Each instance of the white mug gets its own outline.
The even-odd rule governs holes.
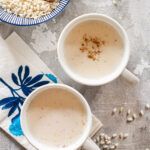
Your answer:
[[[89,14],[85,14],[76,18],[69,23],[64,29],[61,34],[59,38],[58,43],[57,49],[58,57],[60,63],[65,72],[74,80],[82,84],[93,86],[97,86],[105,84],[110,82],[117,78],[117,77],[121,75],[129,81],[134,83],[139,81],[139,80],[136,76],[126,69],[126,66],[128,62],[130,53],[130,49],[128,37],[126,32],[122,26],[116,21],[110,17],[102,14],[95,13],[91,13]],[[93,80],[86,79],[75,74],[68,66],[65,61],[64,48],[64,42],[67,37],[68,33],[77,25],[88,20],[93,20],[102,21],[109,24],[118,32],[121,37],[124,44],[124,53],[122,58],[121,63],[119,63],[117,68],[114,72],[107,76],[103,78],[97,79],[91,79]]]
[[[27,98],[23,105],[21,113],[21,126],[24,134],[31,144],[35,147],[40,150],[76,150],[82,146],[87,150],[100,150],[98,146],[89,138],[89,136],[92,126],[92,116],[90,108],[87,102],[83,96],[77,91],[71,87],[68,86],[63,84],[50,84],[43,86],[37,89],[30,94]],[[72,144],[64,148],[54,148],[43,144],[37,141],[35,137],[33,137],[31,132],[30,131],[28,127],[27,116],[27,110],[30,104],[36,95],[41,92],[53,88],[57,88],[65,90],[75,95],[84,107],[86,111],[87,116],[87,120],[85,128],[83,132],[83,133],[79,139]]]

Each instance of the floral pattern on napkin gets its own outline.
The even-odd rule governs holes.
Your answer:
[[[20,117],[21,107],[23,104],[27,96],[33,91],[37,88],[41,86],[45,85],[52,82],[55,83],[57,83],[57,78],[52,74],[48,74],[40,73],[35,76],[33,76],[30,74],[30,70],[29,66],[20,66],[18,69],[17,73],[12,73],[11,76],[12,81],[16,87],[13,87],[4,80],[5,79],[0,78],[0,84],[2,84],[8,88],[10,92],[10,96],[2,99],[0,101],[0,105],[2,110],[8,109],[8,117],[11,117],[11,123],[9,127],[9,130],[11,134],[15,136],[19,136],[23,135],[23,134],[20,123]],[[46,77],[46,79],[43,78]]]

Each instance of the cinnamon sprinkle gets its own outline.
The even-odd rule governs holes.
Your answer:
[[[101,48],[101,47],[105,45],[106,42],[103,40],[102,40],[96,36],[94,37],[90,36],[86,34],[84,34],[82,38],[81,46],[80,47],[80,51],[84,53],[84,52],[87,53],[87,57],[90,59],[92,59],[94,61],[98,59],[98,57],[102,51]]]

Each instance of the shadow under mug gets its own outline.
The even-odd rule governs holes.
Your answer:
[[[79,83],[86,85],[93,86],[99,86],[110,82],[117,78],[117,77],[121,75],[126,79],[131,82],[134,83],[138,82],[139,80],[135,75],[125,68],[128,62],[130,54],[130,49],[128,37],[126,32],[122,26],[116,21],[112,18],[108,16],[102,14],[94,13],[88,13],[90,14],[85,14],[78,17],[72,20],[63,30],[59,38],[58,43],[57,49],[58,57],[60,63],[65,72],[74,80]],[[77,25],[86,21],[90,21],[88,20],[93,20],[100,21],[104,22],[112,26],[119,34],[122,39],[124,46],[124,50],[121,62],[118,65],[116,70],[110,74],[102,78],[98,79],[94,79],[90,80],[75,74],[68,66],[65,60],[64,51],[64,43],[69,33]]]
[[[48,84],[37,89],[30,94],[26,99],[22,107],[21,114],[21,126],[24,134],[31,144],[35,147],[40,150],[76,150],[81,147],[82,147],[86,150],[100,150],[98,146],[89,138],[89,136],[92,126],[92,114],[89,106],[85,98],[77,91],[71,87],[64,84]],[[83,132],[80,138],[78,139],[72,144],[64,148],[56,148],[48,146],[39,142],[32,134],[28,126],[27,115],[27,109],[28,109],[30,104],[34,99],[37,95],[37,94],[41,93],[46,90],[57,89],[55,88],[59,89],[64,90],[76,96],[77,98],[83,106],[85,108],[87,121]]]

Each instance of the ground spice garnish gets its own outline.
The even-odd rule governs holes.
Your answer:
[[[82,38],[81,46],[80,47],[80,51],[83,52],[87,53],[87,56],[88,58],[93,60],[94,61],[98,59],[98,57],[102,51],[101,47],[102,49],[102,45],[103,46],[105,45],[105,41],[103,40],[102,40],[96,36],[93,37],[86,34],[84,34]]]

